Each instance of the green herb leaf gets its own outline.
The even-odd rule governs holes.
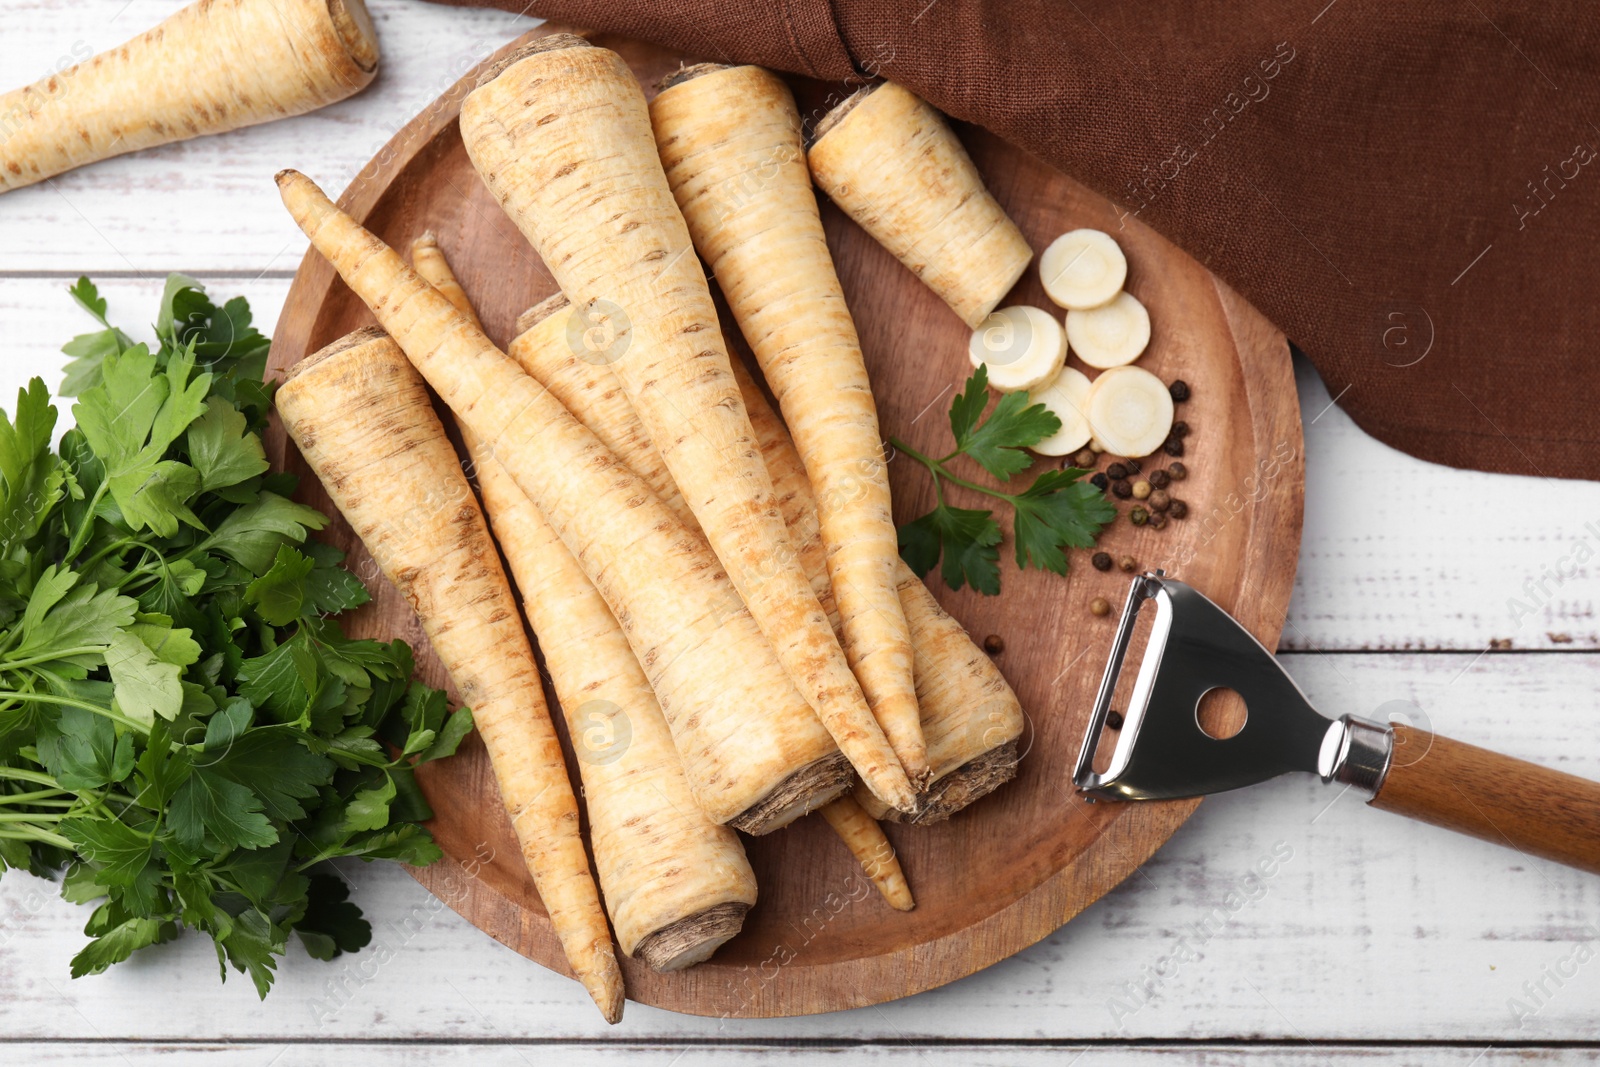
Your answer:
[[[130,918],[108,929],[89,944],[74,957],[71,963],[71,975],[75,978],[101,973],[114,964],[128,959],[134,951],[155,943],[162,938],[162,923],[150,918]]]
[[[966,583],[991,596],[999,592],[998,549],[1002,534],[989,511],[964,509],[941,505],[927,515],[900,528],[900,544],[902,555],[910,567],[920,575],[925,575],[943,554],[942,576],[949,588],[958,590]]]
[[[206,768],[197,766],[174,795],[168,814],[168,822],[178,842],[190,850],[217,853],[236,847],[259,848],[274,844],[278,839],[278,831],[262,812],[262,803],[249,789]]]
[[[1066,574],[1067,562],[1062,547],[1091,548],[1101,528],[1115,519],[1116,509],[1097,488],[1078,480],[1088,472],[1074,467],[1042,473],[1029,489],[1013,498],[1016,561],[1019,568],[1031,564],[1059,574]]]
[[[148,725],[158,716],[168,720],[176,718],[183,705],[183,690],[180,682],[182,667],[176,664],[163,662],[137,635],[124,631],[114,636],[104,656],[115,688],[116,703],[123,713]]]
[[[263,620],[276,626],[286,626],[301,616],[306,606],[307,594],[305,583],[315,566],[315,561],[284,543],[278,547],[273,565],[246,588],[244,595],[246,602],[253,604]]]
[[[200,474],[202,490],[211,490],[234,485],[265,472],[268,468],[263,446],[259,437],[249,432],[246,418],[237,408],[223,400],[212,398],[206,402],[204,413],[189,426],[185,435],[190,461]]]

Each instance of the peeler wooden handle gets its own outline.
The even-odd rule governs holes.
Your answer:
[[[1389,766],[1370,805],[1590,872],[1600,873],[1600,784],[1401,724],[1393,724],[1394,741]]]

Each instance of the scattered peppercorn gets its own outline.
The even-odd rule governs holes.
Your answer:
[[[1130,477],[1139,473],[1142,471],[1142,464],[1136,459],[1126,459],[1122,461]]]
[[[1188,436],[1191,431],[1186,421],[1179,420],[1173,424],[1170,431],[1171,435],[1180,439]]]
[[[1129,473],[1125,465],[1121,461],[1108,466],[1105,473],[1114,481],[1127,478]]]
[[[1171,477],[1168,471],[1159,469],[1152,472],[1149,478],[1151,485],[1157,489],[1166,489],[1170,483]]]
[[[1151,528],[1160,529],[1164,528],[1168,522],[1168,517],[1166,513],[1158,511],[1151,514],[1148,523]]]
[[[1122,713],[1116,710],[1110,710],[1107,715],[1105,721],[1106,727],[1114,731],[1119,731],[1123,726],[1125,721]]]
[[[1107,616],[1110,612],[1110,604],[1104,597],[1096,597],[1090,602],[1089,609],[1091,613],[1096,616]]]
[[[1153,512],[1163,512],[1167,510],[1171,502],[1170,494],[1165,490],[1158,489],[1153,491],[1149,496],[1147,505]]]
[[[1182,402],[1187,401],[1190,397],[1190,386],[1184,381],[1180,379],[1173,381],[1169,387],[1169,392],[1172,399],[1176,402]]]
[[[1151,484],[1147,481],[1142,479],[1132,484],[1132,493],[1134,498],[1143,500],[1148,498],[1152,492]]]
[[[1136,526],[1144,526],[1148,521],[1149,517],[1149,513],[1143,506],[1136,506],[1129,511],[1129,521]]]
[[[1093,469],[1097,461],[1094,452],[1088,448],[1084,448],[1073,455],[1071,458],[1072,465],[1084,469]]]
[[[1097,441],[1091,440],[1089,447],[1091,451],[1097,455],[1104,452],[1104,447]]]
[[[1170,504],[1168,514],[1175,519],[1182,519],[1186,517],[1188,513],[1188,506],[1185,501],[1178,499],[1173,499]]]
[[[1111,488],[1114,495],[1120,499],[1128,499],[1132,494],[1132,488],[1130,483],[1124,479],[1119,479],[1111,483]]]
[[[1093,567],[1097,570],[1102,572],[1106,572],[1110,570],[1113,564],[1112,558],[1107,552],[1101,551],[1093,554],[1091,561]]]
[[[1185,480],[1188,474],[1186,466],[1180,462],[1169,464],[1167,471],[1168,474],[1172,480],[1177,481]]]
[[[1106,491],[1110,483],[1106,474],[1102,472],[1097,472],[1089,480],[1092,485],[1097,489],[1102,492]]]
[[[1118,565],[1121,570],[1127,573],[1132,573],[1136,571],[1138,567],[1137,561],[1131,555],[1125,555],[1118,560]]]
[[[1181,438],[1169,436],[1162,446],[1164,453],[1170,456],[1177,457],[1184,455],[1184,446]]]
[[[996,655],[1005,651],[1005,644],[1002,638],[996,634],[991,634],[984,638],[983,646],[986,652],[991,655]]]

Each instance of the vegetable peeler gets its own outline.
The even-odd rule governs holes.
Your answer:
[[[1196,797],[1255,784],[1292,771],[1309,772],[1367,795],[1369,805],[1600,874],[1600,784],[1430,733],[1410,725],[1379,723],[1346,714],[1334,720],[1317,711],[1275,657],[1236,620],[1197,590],[1156,570],[1134,578],[1100,686],[1073,779],[1078,789],[1090,799],[1141,801]],[[1201,726],[1201,698],[1216,689],[1234,690],[1247,706],[1244,725],[1229,738],[1214,737]],[[1155,612],[1117,730],[1112,707],[1142,612]],[[1104,772],[1093,770],[1110,721],[1117,738]]]

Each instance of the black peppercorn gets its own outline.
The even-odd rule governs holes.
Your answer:
[[[1167,488],[1171,481],[1171,477],[1168,471],[1159,469],[1150,473],[1149,480],[1150,484],[1156,489],[1163,489]]]
[[[1166,471],[1172,480],[1179,481],[1186,479],[1188,472],[1186,467],[1182,462],[1170,464]]]
[[[1097,472],[1089,480],[1094,487],[1102,492],[1106,491],[1110,483],[1106,474],[1102,472]]]
[[[1188,507],[1185,501],[1178,499],[1172,499],[1167,513],[1174,519],[1182,519],[1186,517],[1188,513]]]
[[[1162,446],[1164,453],[1170,456],[1177,457],[1184,455],[1184,446],[1181,438],[1169,436]]]
[[[1190,428],[1186,421],[1179,420],[1173,424],[1170,431],[1171,436],[1179,438],[1183,438],[1188,436],[1190,432]]]
[[[1128,472],[1129,477],[1136,475],[1142,471],[1142,464],[1136,459],[1125,459],[1122,464]]]
[[[1124,717],[1122,713],[1116,710],[1112,710],[1108,712],[1104,723],[1109,730],[1118,731],[1124,726]]]
[[[1100,551],[1093,554],[1091,561],[1093,567],[1097,570],[1103,572],[1109,571],[1113,564],[1112,557],[1104,551]]]
[[[1143,526],[1149,521],[1149,513],[1143,506],[1136,506],[1129,511],[1129,521],[1136,526]]]
[[[1151,514],[1147,524],[1150,528],[1160,529],[1164,528],[1168,522],[1168,518],[1167,514],[1158,511]]]
[[[1190,388],[1186,382],[1180,379],[1173,381],[1169,387],[1169,392],[1172,399],[1176,402],[1182,402],[1187,401],[1190,397]]]
[[[1111,482],[1111,489],[1114,495],[1120,499],[1129,499],[1132,495],[1132,486],[1125,478]]]
[[[1117,462],[1108,466],[1105,473],[1114,481],[1127,478],[1129,473],[1126,467],[1123,463]]]
[[[983,646],[986,652],[991,655],[996,655],[1005,651],[1005,644],[1002,638],[996,634],[990,634],[984,639]]]

